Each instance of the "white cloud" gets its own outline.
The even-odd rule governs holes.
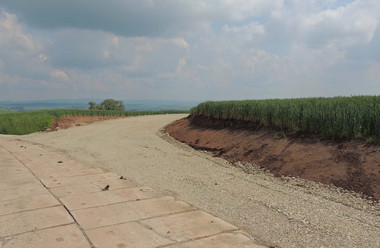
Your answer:
[[[60,70],[55,70],[51,72],[51,74],[52,78],[56,80],[65,82],[69,81],[69,77],[68,76],[64,71]]]
[[[35,41],[31,35],[24,33],[22,25],[18,22],[18,18],[14,15],[8,13],[1,9],[0,10],[0,55],[0,59],[6,60],[3,62],[12,61],[16,61],[23,60],[27,57],[35,56],[37,59],[39,56],[38,52],[42,49],[39,43]]]
[[[37,0],[33,2],[36,9],[25,9],[27,2],[19,0],[5,0],[7,10],[0,11],[0,84],[10,86],[0,93],[0,97],[8,97],[18,91],[29,91],[24,96],[46,92],[43,96],[97,97],[132,98],[180,98],[183,91],[188,99],[223,99],[336,95],[372,92],[377,87],[374,82],[378,79],[379,45],[375,44],[379,39],[380,4],[379,0],[250,0],[212,0],[208,1],[186,0],[157,0],[129,1],[113,0],[102,3],[96,8],[86,0],[69,0],[47,4],[46,0]],[[36,12],[52,10],[59,7],[66,9],[56,16],[41,18]],[[75,16],[74,3],[76,12],[85,17],[83,23]],[[18,86],[10,89],[11,83]]]
[[[110,51],[109,50],[105,50],[103,54],[104,54],[104,58],[106,59],[110,58]]]
[[[252,46],[252,43],[257,43],[258,41],[262,41],[265,34],[265,29],[264,25],[257,22],[251,22],[251,23],[240,26],[236,26],[226,25],[222,28],[222,32],[230,38],[234,39],[234,41],[247,42],[251,44]]]
[[[28,54],[33,53],[40,48],[38,44],[33,40],[32,36],[24,33],[23,30],[23,25],[19,24],[17,16],[8,13],[1,9],[0,10],[0,37],[1,35],[0,44],[1,52],[6,52],[10,48],[19,51],[20,56],[23,54]]]
[[[380,78],[380,63],[376,63],[372,65],[368,68],[367,73],[368,77],[373,80],[376,81],[378,81]]]
[[[180,38],[173,38],[175,39],[171,39],[170,42],[171,42],[177,46],[182,48],[186,48],[186,49],[190,48],[190,45],[184,40],[186,39]]]
[[[175,71],[179,72],[182,70],[180,69],[186,65],[186,59],[184,58],[180,58],[178,61],[177,70]]]
[[[47,60],[48,60],[47,56],[43,54],[39,54],[38,59],[38,61],[42,63],[46,61]]]
[[[0,77],[14,77],[13,82],[18,81],[15,79],[23,78],[27,79],[30,78],[41,77],[46,69],[42,62],[46,61],[47,57],[43,53],[43,45],[31,35],[24,31],[25,27],[19,22],[17,16],[8,13],[0,8]]]
[[[119,40],[117,36],[114,36],[112,40],[113,45],[118,46],[119,46]]]
[[[313,44],[317,46],[335,46],[344,48],[356,45],[366,45],[371,41],[379,23],[380,15],[380,2],[366,1],[356,1],[352,3],[333,10],[329,9],[316,13],[304,18],[300,23],[301,25],[301,34],[304,34],[307,38],[309,44]]]

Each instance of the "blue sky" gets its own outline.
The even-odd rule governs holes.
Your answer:
[[[40,0],[1,0],[0,8],[0,100],[25,100],[83,98],[197,100],[251,99],[374,94],[380,94],[380,0],[368,0],[202,0],[68,0],[62,1]]]

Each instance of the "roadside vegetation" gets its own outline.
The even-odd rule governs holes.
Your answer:
[[[0,134],[9,134],[22,135],[45,130],[50,128],[52,124],[53,118],[59,118],[67,116],[118,116],[122,117],[129,116],[150,115],[165,114],[184,113],[188,113],[188,111],[165,110],[159,111],[128,111],[106,110],[90,110],[68,109],[56,109],[54,110],[45,110],[29,112],[0,111]]]
[[[256,100],[205,102],[191,109],[191,114],[195,116],[199,115],[215,119],[244,121],[257,125],[271,127],[278,130],[285,131],[296,131],[307,133],[334,140],[343,139],[363,139],[370,143],[378,143],[380,140],[380,96],[354,96],[350,97],[316,98],[280,99]]]
[[[96,102],[91,101],[87,104],[89,104],[89,109],[92,110],[108,110],[121,111],[125,111],[125,107],[123,103],[123,101],[111,99],[107,99],[105,100],[99,104],[94,103]]]

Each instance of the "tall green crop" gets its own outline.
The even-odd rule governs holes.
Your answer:
[[[232,101],[204,102],[191,109],[191,114],[196,115],[200,115],[225,120],[229,119],[246,121],[283,130],[300,130],[308,133],[317,134],[323,137],[335,139],[342,138],[368,138],[380,140],[380,96],[355,96],[351,97],[317,98],[281,99]]]

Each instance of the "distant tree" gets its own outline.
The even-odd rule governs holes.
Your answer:
[[[103,110],[112,110],[121,111],[125,111],[125,107],[123,103],[123,101],[119,101],[112,99],[107,99],[103,101],[103,102],[96,106],[96,109]]]
[[[92,101],[91,101],[87,104],[91,105],[89,107],[90,110],[95,110],[97,107],[96,103]]]

